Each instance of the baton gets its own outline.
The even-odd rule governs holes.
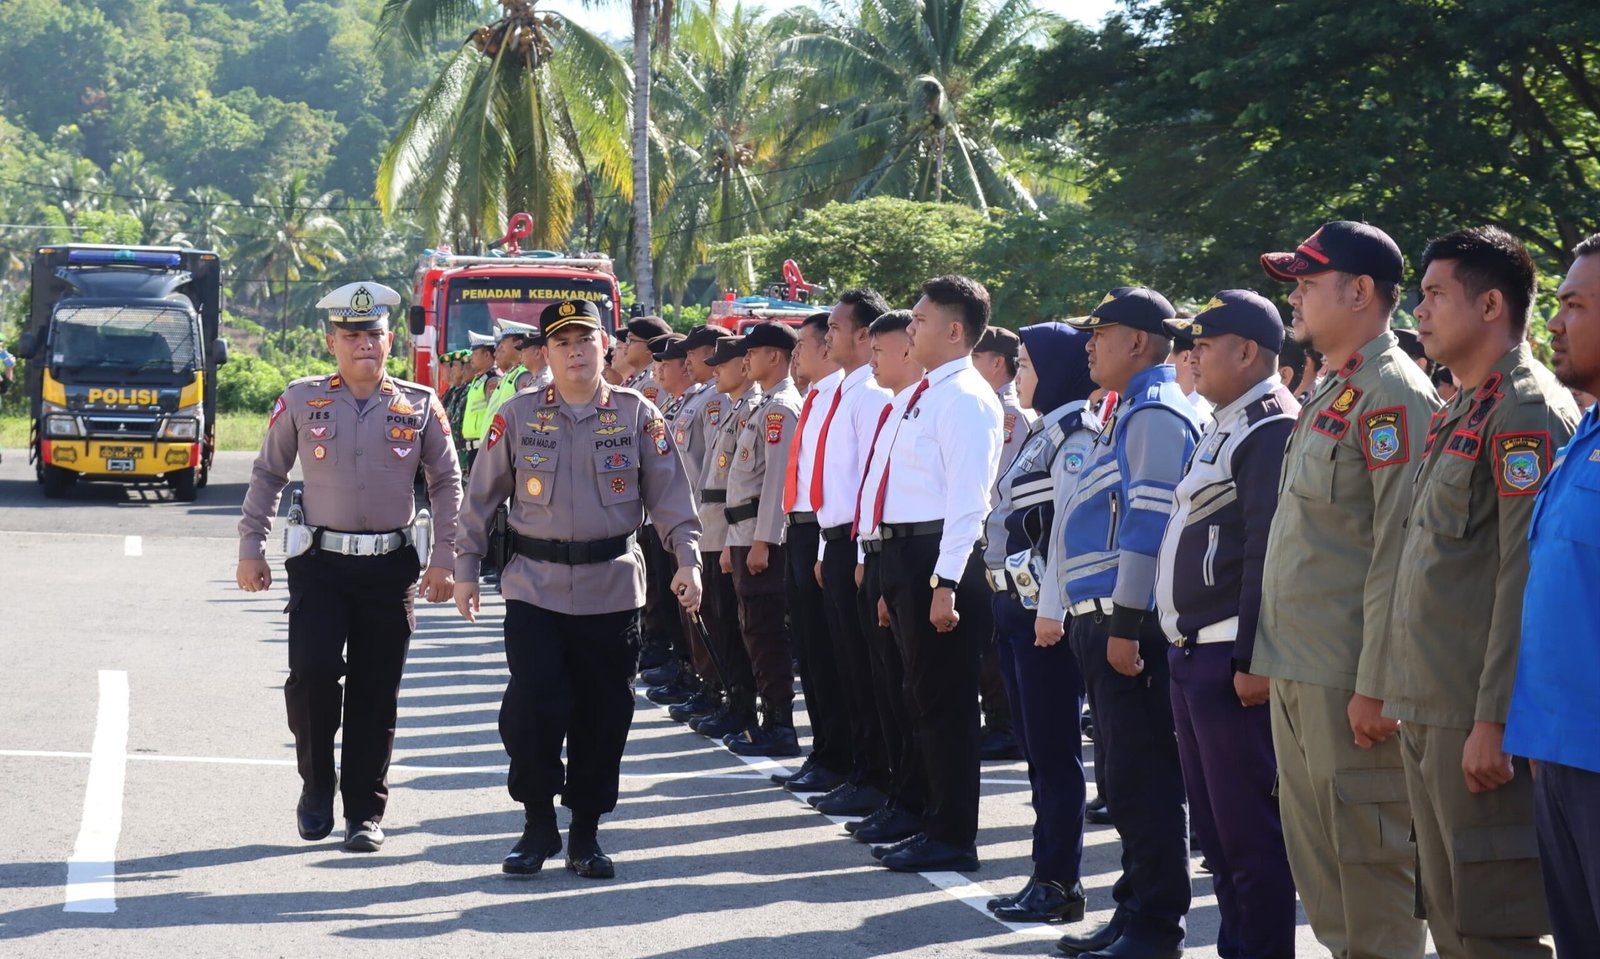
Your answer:
[[[727,675],[716,647],[710,640],[707,628],[698,612],[687,615],[707,653],[718,681],[724,690],[728,689]]]

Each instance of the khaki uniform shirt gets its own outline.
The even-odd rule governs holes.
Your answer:
[[[699,501],[699,478],[703,474],[707,443],[703,412],[707,403],[713,399],[723,399],[711,383],[693,385],[682,400],[675,417],[671,419],[675,445],[690,477],[696,480],[694,487],[697,505]]]
[[[1384,699],[1393,679],[1392,612],[1394,585],[1411,499],[1411,476],[1424,445],[1429,418],[1442,405],[1427,377],[1399,347],[1393,332],[1385,332],[1356,351],[1342,368],[1325,378],[1304,406],[1287,446],[1279,484],[1279,503],[1269,535],[1263,585],[1264,601],[1251,666],[1255,674],[1316,684]]]
[[[420,464],[427,482],[433,521],[433,541],[428,565],[452,568],[460,495],[461,475],[447,414],[431,388],[386,376],[364,406],[359,406],[339,374],[303,378],[292,383],[275,403],[260,453],[255,461],[239,527],[241,559],[265,559],[265,542],[292,466],[298,459],[304,479],[304,507],[307,525],[343,532],[387,532],[407,528],[415,519],[414,482]]]
[[[771,391],[764,394],[748,415],[739,433],[728,480],[728,507],[736,507],[759,498],[759,509],[756,517],[728,525],[727,546],[749,547],[757,540],[776,545],[784,541],[786,517],[783,511],[783,497],[790,443],[798,422],[801,398],[792,381],[786,378]]]
[[[702,414],[706,430],[710,439],[700,484],[700,489],[726,491],[739,436],[750,414],[750,409],[762,399],[759,385],[752,384],[743,396],[736,400],[717,393],[718,398],[708,402]],[[726,498],[718,501],[703,501],[700,512],[705,532],[700,547],[707,552],[719,552],[727,546],[728,525],[724,513]]]
[[[1571,439],[1581,414],[1571,396],[1522,344],[1504,356],[1476,392],[1462,391],[1447,408],[1434,416],[1419,467],[1395,591],[1393,683],[1386,698],[1385,715],[1407,722],[1469,730],[1475,721],[1505,724],[1513,688],[1522,623],[1523,594],[1528,572],[1528,535],[1535,499],[1548,473],[1554,453]]]
[[[642,393],[652,404],[661,407],[666,399],[665,392],[654,379],[648,368],[630,376],[622,385]]]
[[[455,566],[457,581],[477,582],[495,507],[510,498],[509,527],[526,538],[586,543],[626,535],[640,528],[647,508],[665,546],[683,567],[699,567],[697,544],[701,532],[686,476],[660,412],[635,391],[602,383],[593,405],[578,409],[569,406],[555,387],[515,394],[492,420],[476,460],[467,492]],[[630,552],[610,561],[577,565],[537,561],[515,554],[501,575],[500,590],[505,599],[526,602],[560,614],[597,614],[640,608],[646,595],[643,551],[636,542]]]

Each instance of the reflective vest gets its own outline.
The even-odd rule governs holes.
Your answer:
[[[502,375],[494,393],[488,397],[487,404],[486,417],[492,418],[502,404],[518,391],[517,382],[527,371],[524,365],[519,364],[511,370]]]
[[[482,439],[486,430],[489,417],[488,412],[488,397],[486,389],[488,374],[480,374],[468,385],[465,413],[463,419],[462,435],[467,440],[476,442]]]

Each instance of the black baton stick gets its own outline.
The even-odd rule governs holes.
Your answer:
[[[717,649],[710,640],[707,628],[698,612],[689,614],[689,619],[707,653],[720,684],[725,691],[728,689],[727,677]]]

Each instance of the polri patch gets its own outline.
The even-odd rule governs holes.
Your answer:
[[[647,387],[641,391],[648,401],[649,400],[652,404],[656,403],[660,391],[654,387]]]
[[[719,425],[721,420],[721,406],[720,401],[712,401],[706,405],[706,416],[708,421],[711,426],[715,427]]]
[[[1363,435],[1363,450],[1369,471],[1410,461],[1406,425],[1406,410],[1402,405],[1372,412],[1362,417]]]
[[[496,414],[486,432],[486,449],[492,449],[505,433],[506,424],[501,414]]]
[[[286,405],[281,394],[276,401],[271,411],[269,418],[269,431],[279,417],[286,410]]]
[[[1495,474],[1500,496],[1535,495],[1548,472],[1550,447],[1548,431],[1495,435],[1492,440],[1497,466]]]
[[[766,442],[770,445],[776,445],[781,441],[785,418],[783,413],[774,412],[766,414]]]
[[[665,421],[657,416],[649,420],[645,425],[645,431],[650,436],[659,455],[667,455],[671,450],[671,446],[666,434]]]
[[[440,425],[441,430],[444,436],[450,437],[452,433],[448,414],[438,397],[434,396],[431,400],[431,410],[434,418]]]

